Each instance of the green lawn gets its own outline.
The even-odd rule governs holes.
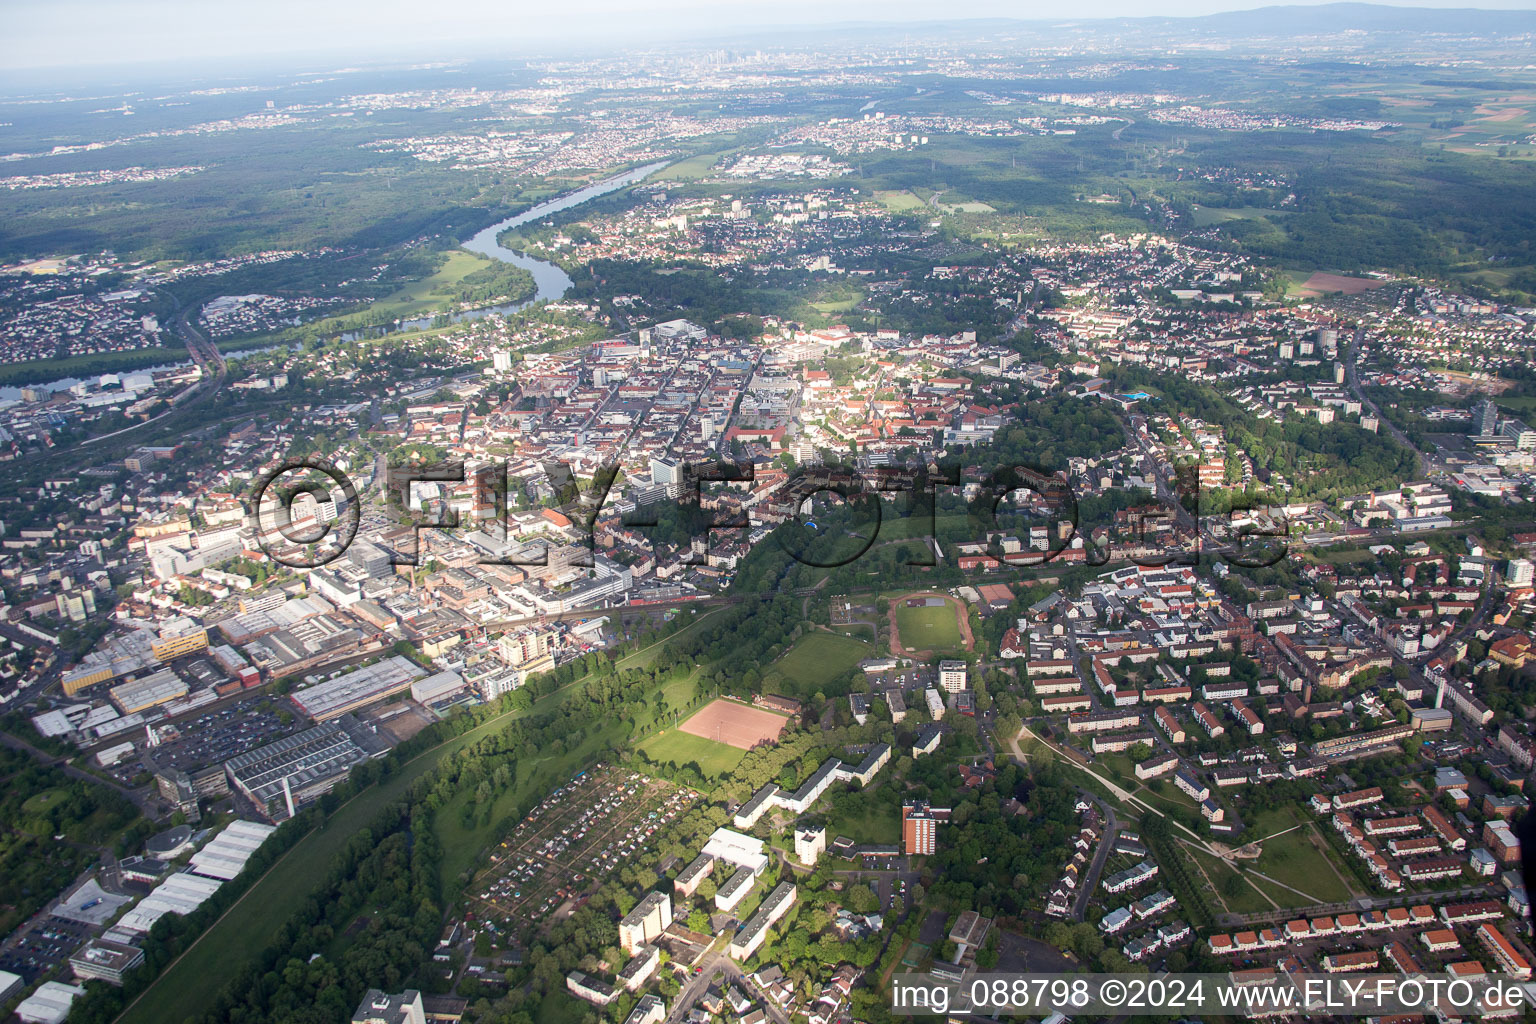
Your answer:
[[[717,778],[731,772],[745,755],[745,751],[721,742],[672,729],[638,745],[645,754],[659,764],[674,762],[680,766],[694,761],[706,777]]]
[[[1291,212],[1255,207],[1240,207],[1226,208],[1197,206],[1193,211],[1192,220],[1196,227],[1204,227],[1236,220],[1250,220],[1271,217],[1283,218]]]
[[[961,514],[947,514],[930,517],[926,513],[900,517],[884,513],[877,538],[878,542],[910,538],[926,538],[931,527],[939,539],[951,534],[968,536],[970,531],[969,516]]]
[[[470,274],[491,265],[491,260],[463,249],[456,249],[449,252],[443,265],[431,275],[408,284],[396,292],[373,304],[371,311],[384,311],[399,317],[411,317],[442,308],[446,301],[443,296],[433,294],[441,289],[446,293],[457,287],[462,280]]]
[[[852,794],[836,798],[828,815],[826,826],[829,840],[837,836],[846,836],[861,843],[897,844],[901,838],[900,804],[894,790],[886,785],[874,792]]]
[[[732,150],[727,149],[694,155],[655,172],[647,181],[694,181],[710,176],[719,160]]]
[[[874,193],[875,199],[893,213],[907,213],[930,209],[929,205],[922,199],[905,190],[897,191],[878,191]]]
[[[1519,415],[1525,415],[1536,411],[1536,396],[1509,394],[1496,396],[1496,404]]]
[[[902,647],[911,650],[963,650],[963,640],[959,630],[954,603],[947,600],[944,605],[937,607],[910,607],[903,603],[897,603],[896,619]]]
[[[945,213],[981,214],[996,213],[996,209],[989,204],[973,200],[951,201],[940,200],[940,207]]]
[[[1145,785],[1136,793],[1149,803],[1170,811],[1177,811],[1189,809],[1198,809],[1199,803],[1172,783],[1170,776],[1164,776],[1161,781],[1165,784],[1157,791]]]
[[[843,635],[817,631],[803,637],[764,675],[764,690],[794,697],[811,695],[824,688],[875,653],[872,644]]]
[[[1277,811],[1267,812],[1256,820],[1255,832],[1262,836],[1272,835],[1301,823],[1303,827],[1276,837],[1263,844],[1261,857],[1255,862],[1256,869],[1284,884],[1314,896],[1317,902],[1341,902],[1350,898],[1351,894],[1314,843],[1312,831],[1306,825],[1305,816],[1297,814],[1293,807]],[[1273,895],[1283,903],[1297,905],[1301,902],[1296,893],[1283,889]]]
[[[1242,886],[1235,896],[1228,896],[1226,890],[1226,880],[1240,873],[1218,858],[1186,844],[1180,844],[1179,849],[1196,860],[1216,887],[1216,893],[1209,897],[1213,903],[1222,902],[1230,912],[1240,914],[1256,913],[1275,910],[1273,906],[1254,886],[1256,879],[1242,878]]]
[[[50,804],[64,797],[68,793],[64,787],[53,787],[41,791],[34,794],[23,803],[23,811],[29,813],[40,813],[46,810]]]
[[[854,297],[842,300],[814,302],[810,303],[818,311],[826,314],[851,311],[864,299],[864,293],[860,292]]]

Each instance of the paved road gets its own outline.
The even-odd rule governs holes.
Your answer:
[[[1105,823],[1102,835],[1089,870],[1082,880],[1072,913],[1073,920],[1080,921],[1084,920],[1087,905],[1098,884],[1102,871],[1118,835],[1120,824],[1112,808],[1089,793],[1087,797],[1105,814]]]
[[[712,984],[715,972],[723,973],[721,989],[733,983],[744,993],[760,1004],[769,1018],[776,1024],[790,1024],[789,1019],[780,1008],[764,997],[759,989],[743,974],[738,965],[727,957],[721,948],[711,948],[699,961],[700,972],[689,977],[679,992],[665,1020],[667,1024],[678,1024]]]
[[[1415,475],[1422,475],[1427,469],[1428,457],[1411,442],[1404,432],[1383,415],[1376,404],[1364,395],[1359,383],[1357,371],[1357,362],[1364,335],[1363,328],[1357,328],[1353,333],[1349,346],[1345,363],[1347,386],[1356,399],[1377,418],[1380,423],[1396,441],[1414,451],[1419,464]]]

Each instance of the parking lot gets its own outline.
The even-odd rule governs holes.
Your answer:
[[[175,723],[176,736],[164,740],[147,753],[160,768],[190,771],[217,763],[221,763],[296,730],[304,724],[290,714],[286,723],[275,708],[263,711],[258,708],[265,700],[252,699],[239,701]],[[137,770],[137,761],[127,761],[122,768]]]
[[[933,688],[938,685],[938,674],[936,668],[923,666],[866,675],[870,690],[875,692],[896,688],[909,692]]]
[[[516,934],[573,912],[600,884],[649,845],[656,833],[699,799],[695,792],[628,771],[600,766],[549,794],[491,854],[491,864],[470,886],[470,910],[500,932]]]
[[[88,925],[61,919],[44,913],[16,934],[0,955],[0,969],[20,975],[28,985],[51,971],[64,966],[67,960],[94,932]]]

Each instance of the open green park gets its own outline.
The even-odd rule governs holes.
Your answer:
[[[695,762],[706,778],[718,778],[729,773],[737,766],[745,755],[745,751],[725,743],[673,729],[669,729],[637,746],[654,762],[664,765],[670,762],[680,766]]]
[[[871,644],[845,635],[818,631],[804,636],[763,674],[764,691],[792,697],[807,697],[821,691],[866,659],[875,656],[875,649]]]

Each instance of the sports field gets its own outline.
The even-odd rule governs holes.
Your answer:
[[[893,653],[900,655],[928,651],[959,650],[968,649],[967,638],[962,632],[960,606],[951,599],[934,595],[910,595],[894,600],[892,608],[895,630],[892,644]]]
[[[806,697],[822,690],[876,652],[872,645],[852,637],[817,631],[804,636],[764,674],[764,690],[796,698]]]
[[[747,751],[762,743],[775,741],[788,723],[787,717],[737,701],[722,698],[712,701],[679,726],[680,732]]]
[[[1319,296],[1333,292],[1341,292],[1346,295],[1357,295],[1383,286],[1389,282],[1368,278],[1352,277],[1318,271],[1310,275],[1300,287],[1297,294],[1308,296]]]
[[[744,756],[744,749],[734,746],[672,728],[641,744],[640,749],[654,762],[664,765],[670,762],[680,766],[695,762],[706,777],[717,778],[731,772]]]

